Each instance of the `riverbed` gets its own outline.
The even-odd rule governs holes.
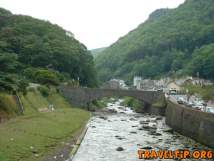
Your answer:
[[[197,143],[189,138],[183,136],[171,130],[165,123],[165,118],[160,116],[156,116],[147,114],[137,114],[130,109],[132,108],[121,106],[122,99],[117,101],[112,103],[109,103],[104,111],[95,113],[95,116],[92,117],[88,124],[88,129],[84,138],[77,152],[74,157],[69,160],[76,161],[139,161],[138,154],[139,149],[147,150],[145,149],[164,150],[162,149],[169,150],[187,149],[192,151],[196,149],[208,149]],[[195,159],[185,159],[191,161]],[[156,159],[157,161],[162,160],[160,159]],[[166,159],[169,161],[171,159]]]

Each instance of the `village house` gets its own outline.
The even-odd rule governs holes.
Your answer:
[[[189,76],[185,76],[187,77],[183,77],[175,80],[175,83],[180,86],[187,83],[195,85],[204,86],[208,85],[212,85],[213,83],[209,80],[204,79],[200,78],[193,77]]]
[[[153,90],[155,87],[154,80],[148,79],[143,79],[141,82],[141,87],[140,85],[141,89],[146,90]]]
[[[109,87],[112,89],[119,89],[120,85],[120,82],[116,79],[111,79],[109,82]]]
[[[141,79],[143,78],[139,76],[135,76],[133,80],[133,84],[134,88],[136,88],[138,90],[153,90],[155,86],[154,82],[156,81],[149,79]]]
[[[169,93],[173,92],[171,93],[179,93],[181,91],[181,87],[180,86],[175,83],[177,82],[172,82],[168,84],[167,87],[167,92]]]
[[[199,78],[195,78],[191,77],[191,78],[186,80],[185,83],[189,83],[195,85],[203,86],[212,85],[213,83],[209,80],[207,80]]]
[[[108,81],[102,88],[106,88],[117,89],[128,89],[128,86],[126,85],[124,80],[116,79],[112,79]]]

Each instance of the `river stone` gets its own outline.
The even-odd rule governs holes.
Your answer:
[[[111,113],[116,113],[118,112],[114,109],[109,109],[108,111]]]
[[[157,127],[152,127],[147,125],[143,125],[142,128],[145,130],[153,132],[153,133],[156,132]]]
[[[128,119],[131,121],[135,121],[137,119],[132,118]]]
[[[116,135],[115,137],[119,140],[122,140],[125,139],[120,136]]]
[[[150,129],[151,128],[147,125],[143,125],[142,128],[146,129]]]
[[[107,120],[107,117],[103,116],[101,116],[98,118],[105,120]]]
[[[124,148],[120,147],[119,147],[115,150],[120,151],[124,151]]]
[[[156,123],[157,122],[156,118],[149,121],[152,121],[150,122]]]
[[[178,135],[173,135],[173,139],[177,139],[181,136]]]
[[[137,125],[133,125],[132,127],[139,127]]]
[[[141,121],[138,123],[143,124],[144,124],[144,121]]]
[[[156,129],[157,129],[157,125],[152,125],[151,128]]]
[[[150,135],[154,135],[156,132],[157,131],[150,130],[148,134]]]
[[[122,114],[127,114],[124,112],[119,112]]]
[[[150,150],[153,148],[149,146],[144,146],[146,147],[141,147],[141,149],[145,149]]]
[[[139,118],[143,116],[139,116],[137,115],[133,117],[138,118]]]
[[[190,145],[186,144],[185,143],[184,148],[188,149],[191,148]]]
[[[160,133],[154,133],[155,136],[162,136],[162,134]]]
[[[162,117],[157,117],[156,120],[162,120]]]
[[[148,122],[142,121],[138,122],[143,125],[148,125],[150,123]]]
[[[171,141],[165,141],[165,144],[171,144]]]
[[[163,130],[164,132],[173,133],[173,129],[169,128],[170,129]]]
[[[137,132],[136,131],[132,131],[129,133],[133,134],[137,134]]]
[[[119,140],[123,140],[125,138],[120,137],[116,138]]]

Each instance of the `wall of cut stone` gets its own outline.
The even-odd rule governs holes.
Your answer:
[[[182,134],[183,135],[190,137],[199,142],[203,144],[207,145],[211,147],[214,147],[214,114],[210,113],[207,113],[195,110],[189,107],[185,107],[185,106],[174,103],[168,100],[168,104],[165,112],[166,118],[166,124],[173,128],[176,131]]]

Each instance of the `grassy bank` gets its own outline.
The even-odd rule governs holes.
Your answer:
[[[62,96],[52,89],[46,98],[37,90],[33,90],[28,92],[27,96],[20,96],[24,107],[24,115],[17,117],[6,122],[0,125],[0,161],[39,161],[46,153],[51,151],[58,145],[65,141],[69,138],[78,130],[82,127],[89,118],[90,114],[87,112],[80,109],[71,108],[69,104],[65,100]],[[41,108],[46,110],[49,104],[53,104],[55,111],[47,111],[39,112]]]
[[[18,114],[18,108],[14,99],[13,96],[3,93],[0,93],[0,119],[10,119],[8,118],[13,117]]]

